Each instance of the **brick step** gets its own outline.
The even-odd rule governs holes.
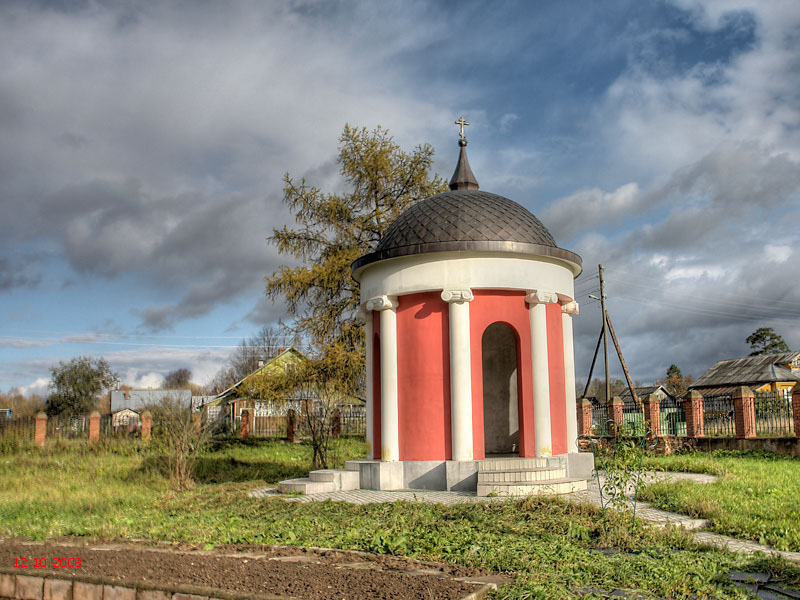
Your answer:
[[[334,469],[324,469],[309,472],[309,479],[314,482],[322,482],[333,483],[335,491],[346,490],[351,490],[360,489],[360,474],[358,470]]]
[[[496,482],[500,483],[512,481],[524,481],[537,482],[558,479],[562,479],[566,477],[566,469],[563,467],[544,467],[546,468],[526,469],[517,469],[497,471],[480,471],[478,474],[478,483],[487,483]]]
[[[521,481],[486,483],[479,483],[477,487],[477,496],[487,496],[494,494],[501,496],[521,496],[541,494],[546,495],[552,495],[565,494],[577,491],[587,490],[587,481],[573,478],[561,478],[540,482]]]
[[[309,478],[296,478],[282,481],[278,483],[278,490],[283,493],[298,492],[305,494],[311,494],[329,492],[335,491],[335,487],[333,482],[323,482],[313,481]]]
[[[524,458],[512,457],[506,458],[489,458],[478,462],[478,471],[498,471],[522,469],[531,469],[553,467],[564,467],[564,460],[559,457]]]

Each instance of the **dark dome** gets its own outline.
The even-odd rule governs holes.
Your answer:
[[[558,248],[554,239],[548,230],[533,214],[517,203],[499,195],[472,189],[459,189],[442,193],[416,203],[402,214],[389,228],[374,251],[356,260],[351,267],[354,272],[365,265],[389,258],[434,252],[461,251],[487,251],[510,252],[551,256],[565,259],[580,266],[582,260],[574,253]]]

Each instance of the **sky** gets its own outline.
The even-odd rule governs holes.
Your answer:
[[[585,379],[601,324],[597,293],[597,264],[605,265],[609,313],[634,379],[647,383],[663,376],[672,362],[696,378],[716,361],[748,355],[745,338],[758,327],[773,327],[795,351],[800,348],[800,4],[793,0],[555,2],[413,1],[94,2],[25,0],[0,3],[0,365],[0,390],[46,393],[50,367],[79,355],[104,356],[129,386],[157,386],[173,368],[191,368],[196,383],[208,382],[240,340],[286,315],[264,297],[264,278],[288,260],[266,241],[273,228],[294,222],[282,201],[282,176],[288,172],[326,190],[343,189],[335,159],[343,126],[386,127],[405,150],[429,142],[437,149],[434,170],[448,179],[457,159],[458,116],[468,119],[469,159],[481,188],[516,200],[540,218],[561,246],[582,255],[585,270],[575,283],[581,310],[575,322],[576,376]]]

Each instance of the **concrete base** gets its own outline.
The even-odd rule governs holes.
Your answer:
[[[475,491],[477,484],[478,461],[411,461],[383,462],[375,460],[347,461],[346,468],[360,471],[360,489],[385,490],[414,489],[424,490]]]
[[[567,470],[566,474],[568,478],[587,480],[593,478],[594,466],[594,454],[590,452],[577,452],[562,455],[566,460]]]
[[[544,459],[521,459],[517,457],[491,457],[484,461],[409,461],[383,462],[376,460],[360,460],[348,461],[346,466],[348,470],[359,471],[361,489],[384,490],[415,489],[423,490],[476,491],[478,487],[478,471],[481,464],[487,467],[490,463],[501,469],[560,467],[565,469],[558,476],[578,480],[587,480],[591,478],[594,467],[594,456],[590,453],[571,453]]]
[[[283,481],[278,484],[282,492],[294,491],[309,494],[331,491],[359,489],[380,490],[424,490],[477,492],[519,495],[523,489],[532,489],[547,482],[550,493],[563,493],[582,488],[578,481],[591,479],[594,467],[594,457],[592,453],[571,453],[547,458],[523,458],[507,455],[490,456],[485,461],[408,461],[384,462],[368,459],[347,461],[345,470],[332,469],[313,471],[305,478]]]

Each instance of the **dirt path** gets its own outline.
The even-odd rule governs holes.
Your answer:
[[[486,571],[458,566],[414,561],[402,558],[335,550],[321,550],[284,547],[225,547],[206,552],[190,545],[170,546],[153,546],[146,543],[103,543],[74,540],[41,543],[0,538],[0,568],[13,568],[16,574],[53,573],[65,578],[72,576],[97,577],[128,585],[138,582],[191,585],[230,591],[317,600],[337,598],[417,599],[424,598],[460,599],[482,587],[478,580],[488,575]]]

